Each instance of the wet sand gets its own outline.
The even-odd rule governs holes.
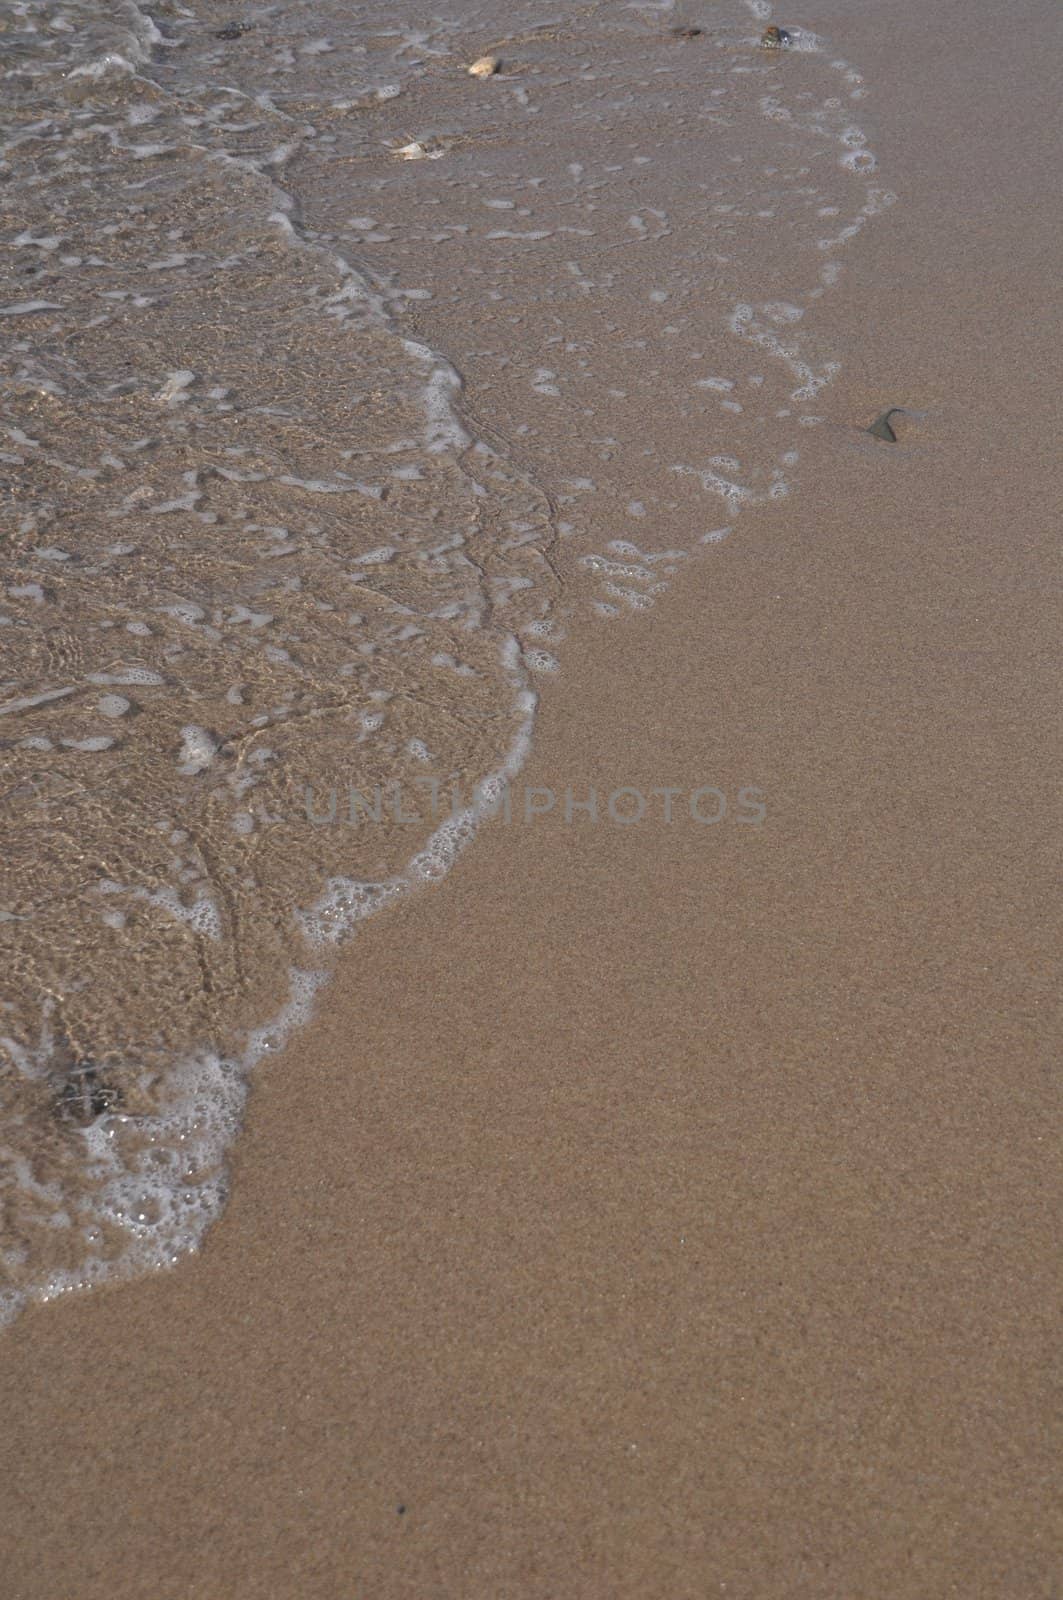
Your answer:
[[[878,146],[902,196],[890,228],[855,254],[829,308],[845,368],[807,461],[805,488],[781,516],[749,520],[644,616],[567,642],[563,675],[545,696],[527,784],[764,789],[764,825],[491,826],[445,884],[381,915],[354,944],[318,1018],[255,1083],[228,1211],[199,1257],[172,1274],[27,1313],[0,1345],[0,1465],[7,1490],[0,1563],[13,1598],[518,1595],[1049,1597],[1060,1584],[1060,1520],[1052,1483],[1057,1431],[1059,949],[1058,364],[1048,301],[1061,243],[1046,197],[1060,152],[1050,117],[1052,11],[1039,0],[1011,9],[1004,40],[966,6],[802,18],[870,68]],[[893,447],[852,432],[890,402],[912,407]]]

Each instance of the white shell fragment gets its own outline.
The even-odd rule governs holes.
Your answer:
[[[415,140],[393,150],[393,154],[404,160],[439,159],[444,153],[442,147],[432,140]]]
[[[491,55],[484,55],[467,67],[468,74],[478,78],[487,78],[496,74],[500,67],[500,62],[498,57]]]

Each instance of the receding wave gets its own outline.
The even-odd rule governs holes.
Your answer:
[[[206,6],[61,3],[10,7],[0,31],[5,86],[0,154],[7,189],[1,294],[0,453],[10,514],[0,549],[0,732],[5,872],[0,914],[0,1321],[26,1301],[169,1262],[196,1244],[225,1199],[225,1152],[239,1124],[249,1069],[305,1019],[341,940],[377,908],[446,871],[529,748],[539,674],[563,669],[566,631],[647,608],[747,510],[786,498],[837,362],[797,327],[837,277],[839,251],[891,202],[855,114],[861,75],[798,29],[792,59],[769,61],[739,4],[695,42],[669,30],[670,8],[602,4],[563,22],[542,5],[446,9],[426,27],[410,11],[323,3],[220,28]],[[358,827],[327,796],[384,794],[429,776],[465,797],[449,818],[412,825],[388,805]],[[481,83],[463,69],[487,45],[499,49],[503,70]]]

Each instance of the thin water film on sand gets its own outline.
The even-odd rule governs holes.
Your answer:
[[[516,770],[529,744],[537,678],[563,668],[567,630],[651,608],[688,561],[723,537],[740,513],[786,499],[837,363],[800,325],[838,276],[840,253],[889,202],[858,119],[861,75],[799,29],[785,54],[759,48],[765,7],[721,6],[694,29],[670,6],[440,6],[433,16],[318,0],[300,7],[59,0],[11,6],[3,20],[0,451],[4,488],[0,588],[0,748],[5,863],[0,911],[0,1316],[70,1288],[167,1263],[197,1242],[225,1198],[224,1152],[240,1121],[248,1068],[305,1018],[342,934],[413,885],[443,873],[478,825],[472,812],[418,836],[393,815],[317,827],[307,815],[307,792],[372,793],[425,776],[463,788]]]

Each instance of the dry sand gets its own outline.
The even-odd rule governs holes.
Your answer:
[[[646,617],[569,641],[563,678],[546,695],[529,784],[759,785],[768,793],[764,826],[493,826],[444,886],[383,916],[356,941],[317,1021],[256,1084],[228,1212],[200,1257],[170,1275],[29,1313],[0,1344],[3,1593],[11,1600],[621,1595],[1035,1600],[1063,1584],[1054,1459],[1058,1328],[1059,791],[1058,349],[1049,304],[1061,254],[1052,44],[1060,19],[1046,0],[1025,0],[996,32],[992,6],[822,7],[804,20],[870,69],[880,150],[903,203],[853,256],[830,311],[845,363],[801,493],[784,516],[748,521]],[[891,448],[848,430],[887,402],[925,411]]]

